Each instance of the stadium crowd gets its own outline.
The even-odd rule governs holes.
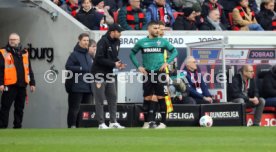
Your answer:
[[[263,31],[263,30],[270,31],[276,30],[275,0],[262,0],[260,3],[255,0],[51,0],[67,12],[73,16],[79,21],[92,30],[107,30],[109,25],[115,22],[121,25],[126,30],[146,30],[147,24],[151,21],[162,21],[165,25],[167,30],[215,30],[220,31],[224,30]]]

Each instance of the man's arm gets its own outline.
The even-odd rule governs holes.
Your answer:
[[[68,58],[65,66],[66,70],[69,70],[75,73],[80,73],[85,72],[80,65],[80,62],[79,64],[74,54],[74,52],[70,54],[69,58]]]
[[[140,50],[141,49],[139,44],[139,40],[135,45],[134,48],[131,49],[130,58],[132,62],[135,66],[137,68],[141,67],[140,66],[140,65],[136,57],[136,55]]]
[[[167,42],[167,48],[170,53],[171,53],[169,59],[168,58],[167,63],[170,63],[177,57],[178,53],[177,49],[170,43],[166,40]]]
[[[4,59],[2,54],[0,54],[0,86],[3,85],[4,85],[4,67],[5,69],[4,63]]]
[[[31,64],[30,57],[29,57],[28,61],[29,59],[29,70],[30,82],[30,86],[35,86],[36,84],[35,83],[35,79],[34,75]]]

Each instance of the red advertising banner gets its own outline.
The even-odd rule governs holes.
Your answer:
[[[276,126],[276,114],[264,114],[262,115],[261,126]],[[246,117],[247,126],[249,126],[253,124],[254,116],[254,114],[247,114]]]

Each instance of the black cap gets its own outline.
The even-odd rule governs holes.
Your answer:
[[[95,6],[96,6],[101,2],[105,0],[103,0],[92,0],[92,4]]]
[[[183,12],[185,17],[189,17],[192,13],[194,10],[192,7],[185,7],[184,9],[183,7]]]
[[[111,24],[108,29],[108,31],[116,31],[121,32],[125,30],[118,24]]]

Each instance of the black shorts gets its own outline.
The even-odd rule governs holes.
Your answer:
[[[159,96],[166,96],[168,94],[168,90],[166,78],[166,74],[164,72],[154,71],[148,71],[147,70],[148,74],[147,76],[143,76],[143,88],[144,94],[143,92],[144,97],[154,95],[152,94]]]

